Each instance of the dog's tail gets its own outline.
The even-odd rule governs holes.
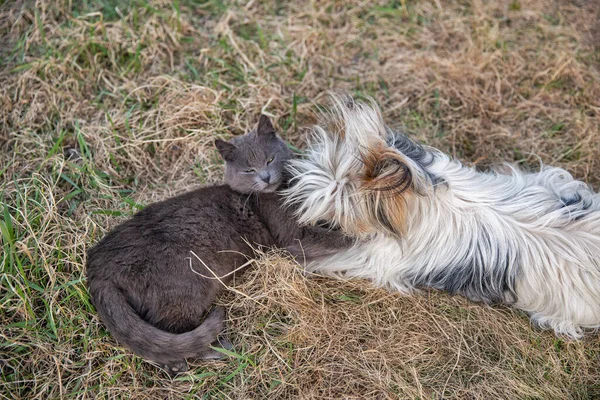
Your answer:
[[[92,300],[103,322],[115,339],[141,357],[154,361],[163,365],[177,362],[189,357],[200,357],[209,350],[208,346],[215,341],[217,336],[223,328],[224,310],[219,307],[210,312],[203,323],[194,330],[180,334],[170,333],[157,328],[143,320],[128,303],[124,294],[111,282],[107,280],[97,281],[92,279],[89,283]]]

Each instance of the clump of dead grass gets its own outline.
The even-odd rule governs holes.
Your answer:
[[[598,68],[598,6],[589,1],[518,0],[509,2],[413,1],[341,2],[192,2],[99,0],[86,8],[77,1],[6,1],[0,8],[0,145],[2,272],[0,283],[1,396],[9,398],[107,397],[330,398],[593,398],[600,393],[598,367],[600,343],[596,334],[581,342],[567,342],[531,327],[526,316],[506,308],[490,308],[432,291],[408,299],[370,286],[366,281],[344,282],[303,275],[298,266],[274,253],[265,254],[220,302],[229,307],[228,335],[235,345],[235,353],[219,364],[196,364],[190,373],[171,382],[162,372],[119,347],[103,328],[88,298],[84,280],[85,251],[117,222],[151,202],[202,184],[218,183],[222,171],[211,141],[251,129],[260,111],[273,116],[284,138],[301,148],[305,140],[303,127],[313,122],[312,102],[320,103],[324,89],[341,88],[377,98],[390,125],[408,129],[420,140],[482,167],[499,161],[519,161],[527,168],[538,168],[538,157],[545,163],[561,166],[598,187],[600,176],[596,172],[600,155],[600,82]]]

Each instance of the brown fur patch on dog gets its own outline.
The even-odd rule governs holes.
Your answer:
[[[413,184],[413,174],[403,155],[386,146],[383,142],[370,146],[370,150],[363,154],[362,159],[364,164],[363,187],[366,192],[366,201],[364,205],[370,220],[393,234],[401,236],[405,232],[407,215],[407,198],[414,195]]]

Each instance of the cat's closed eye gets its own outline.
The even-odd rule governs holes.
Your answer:
[[[243,171],[245,173],[252,173],[256,172],[255,169],[248,169]]]
[[[267,165],[268,165],[274,161],[275,156],[273,156],[267,161]]]

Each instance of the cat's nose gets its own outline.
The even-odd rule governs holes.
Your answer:
[[[259,174],[259,176],[264,183],[269,184],[271,176],[270,175],[268,172],[263,172]]]

